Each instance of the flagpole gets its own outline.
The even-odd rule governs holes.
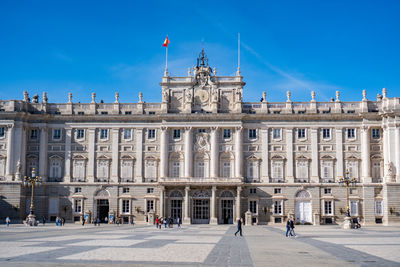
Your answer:
[[[168,45],[166,48],[166,57],[165,72],[165,76],[169,75],[168,74],[167,61],[168,63]]]
[[[240,33],[238,33],[238,64],[237,71],[237,75],[240,75]]]

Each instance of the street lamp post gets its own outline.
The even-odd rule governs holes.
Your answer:
[[[346,199],[347,203],[346,208],[346,216],[344,220],[343,228],[346,229],[351,229],[352,224],[351,219],[350,213],[349,198],[349,188],[351,187],[355,187],[357,183],[357,182],[356,178],[352,178],[348,175],[350,175],[350,172],[347,170],[344,177],[339,180],[339,185],[347,187],[346,188]]]
[[[31,187],[31,198],[30,213],[28,216],[27,224],[31,226],[35,226],[37,225],[34,213],[34,187],[36,186],[40,186],[42,182],[42,178],[40,176],[36,176],[36,173],[35,168],[33,168],[31,174],[31,176],[25,176],[24,179],[24,186],[27,187]]]

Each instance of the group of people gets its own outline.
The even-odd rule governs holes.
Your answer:
[[[288,218],[288,219],[286,223],[286,237],[288,237],[292,236],[297,237],[294,230],[295,226],[293,225],[295,225],[294,220],[293,218]]]
[[[61,217],[57,216],[56,219],[56,226],[64,226],[65,222],[65,218],[63,217]]]
[[[174,220],[172,217],[156,217],[155,222],[156,228],[161,229],[162,227],[163,224],[164,226],[164,228],[173,228]],[[179,229],[181,226],[181,220],[178,216],[176,219],[176,223]]]

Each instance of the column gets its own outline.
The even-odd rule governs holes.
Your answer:
[[[15,125],[11,124],[6,126],[8,127],[7,129],[8,133],[7,134],[7,149],[6,168],[6,174],[7,180],[12,180],[13,176],[13,160],[14,148],[13,144],[14,140],[14,126]]]
[[[20,159],[21,169],[20,167],[21,181],[26,173],[26,159],[27,141],[27,128],[23,127],[22,132],[22,139],[21,152]]]
[[[139,183],[142,183],[143,181],[143,170],[142,172],[143,164],[143,129],[137,129],[135,130],[136,134],[136,177],[135,181]]]
[[[65,172],[64,178],[64,182],[70,182],[71,180],[71,147],[72,129],[70,128],[66,128],[65,131],[65,165],[64,170],[65,168],[64,174]]]
[[[23,175],[21,175],[21,162],[22,155],[26,155],[24,154],[26,153],[22,154],[23,140],[23,124],[20,122],[16,122],[15,126],[14,124],[15,129],[13,138],[13,142],[12,146],[14,147],[13,150],[13,157],[12,162],[15,164],[12,164],[14,180],[19,181],[21,181],[21,176],[23,177]]]
[[[119,178],[118,180],[119,154],[119,137],[120,133],[119,128],[114,128],[116,129],[112,129],[112,155],[111,178],[111,182],[118,182]]]
[[[236,221],[241,218],[241,193],[242,189],[239,185],[237,188],[236,206]]]
[[[269,182],[269,132],[268,128],[266,128],[261,130],[262,146],[262,160],[261,165],[262,163],[261,169],[262,173],[261,178],[262,176],[262,181],[265,183]]]
[[[286,129],[286,141],[287,161],[287,175],[286,175],[288,184],[289,183],[294,183],[293,164],[293,129]]]
[[[312,160],[311,177],[311,181],[316,183],[319,182],[319,174],[318,169],[319,169],[318,149],[318,128],[312,128],[311,131],[311,152]]]
[[[93,129],[88,129],[89,136],[88,137],[88,148],[89,152],[88,159],[88,167],[87,165],[88,171],[87,175],[88,177],[88,182],[94,183],[94,176],[95,156],[95,137],[96,129],[91,128]]]
[[[184,153],[185,157],[184,161],[185,167],[185,177],[187,178],[192,177],[193,155],[192,147],[193,143],[192,138],[192,127],[185,127],[185,138]]]
[[[362,178],[364,183],[371,183],[372,181],[371,176],[370,155],[370,142],[369,131],[369,127],[365,125],[361,127],[361,148],[362,168]]]
[[[164,217],[164,196],[165,188],[166,187],[162,186],[160,188],[160,217]]]
[[[395,148],[396,153],[395,157],[396,161],[396,180],[399,184],[400,180],[400,124],[396,124],[395,135],[395,142],[396,150]]]
[[[216,127],[211,127],[211,136],[210,140],[211,144],[211,148],[210,167],[210,176],[211,178],[215,178],[219,176],[218,173],[218,160],[219,156],[218,139],[218,128]]]
[[[236,178],[243,178],[243,127],[241,126],[237,127],[236,126],[235,139],[235,166],[236,172],[235,174]]]
[[[185,188],[185,193],[184,210],[184,216],[183,223],[186,224],[191,224],[190,209],[190,200],[189,196],[190,188],[191,187],[187,186]]]
[[[336,128],[336,173],[337,179],[343,178],[344,174],[344,168],[343,163],[344,165],[343,158],[343,132],[342,128]]]
[[[216,197],[216,193],[217,189],[216,186],[212,186],[212,193],[210,206],[211,216],[210,220],[210,224],[215,225],[219,224],[216,216],[216,202],[217,204]]]
[[[168,177],[168,132],[167,127],[161,127],[161,138],[160,143],[161,141],[160,148],[160,178],[163,178]]]
[[[47,166],[48,160],[47,153],[48,135],[47,128],[48,127],[44,126],[40,128],[40,139],[39,158],[39,174],[42,178],[44,182],[45,181],[47,180]]]

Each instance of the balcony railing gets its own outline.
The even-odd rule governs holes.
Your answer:
[[[322,178],[320,179],[321,183],[334,183],[335,182],[334,178]]]
[[[273,183],[285,183],[285,179],[283,178],[270,178],[270,182]]]
[[[295,178],[294,181],[296,183],[309,183],[309,179],[307,178]]]
[[[185,177],[173,178],[165,177],[163,178],[159,178],[160,182],[167,183],[242,183],[244,179],[240,178],[229,178],[217,177],[213,178],[207,177],[188,177],[190,178]]]

